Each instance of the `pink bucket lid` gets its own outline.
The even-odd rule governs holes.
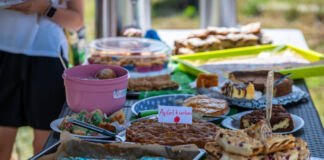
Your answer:
[[[64,80],[65,79],[68,80],[85,84],[97,85],[108,84],[118,83],[123,80],[128,79],[128,71],[125,69],[119,66],[113,66],[97,64],[92,64],[88,65],[82,65],[73,67],[66,70],[64,72],[62,76]],[[116,73],[117,77],[118,78],[102,80],[90,79],[88,78],[94,77],[96,73],[105,68],[107,68],[111,69]]]

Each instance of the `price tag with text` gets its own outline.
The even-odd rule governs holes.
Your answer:
[[[169,106],[168,106],[158,106],[158,122],[163,123],[177,123],[188,124],[192,124],[192,108],[190,107]]]

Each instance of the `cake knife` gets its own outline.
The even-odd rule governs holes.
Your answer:
[[[268,74],[266,84],[266,116],[265,123],[261,128],[261,134],[263,138],[265,138],[272,133],[272,130],[270,122],[271,118],[272,110],[272,101],[273,95],[274,77],[274,71],[272,70],[268,72]]]

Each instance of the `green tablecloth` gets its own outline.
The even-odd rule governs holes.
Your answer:
[[[185,73],[180,71],[178,65],[175,65],[176,69],[175,70],[172,74],[172,80],[178,82],[180,86],[180,90],[172,91],[151,91],[141,92],[139,99],[143,99],[146,98],[160,95],[173,94],[195,94],[196,92],[196,90],[190,87],[190,82],[191,84],[194,80],[195,82],[196,77]]]

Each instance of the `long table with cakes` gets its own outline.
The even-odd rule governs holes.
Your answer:
[[[312,157],[324,158],[324,130],[318,113],[312,100],[308,89],[304,79],[295,79],[293,84],[301,90],[309,95],[300,102],[292,103],[285,105],[285,109],[291,114],[297,115],[304,120],[304,124],[302,128],[297,131],[293,133],[293,136],[298,137],[307,142],[308,146],[310,152]],[[294,29],[264,29],[263,32],[270,36],[272,40],[274,45],[279,44],[286,44],[296,46],[300,47],[298,48],[309,49],[301,31]],[[174,40],[180,37],[185,37],[189,35],[194,31],[192,30],[158,30],[157,32],[161,39],[166,42],[167,45],[173,46]],[[129,121],[134,118],[131,108],[139,99],[132,97],[128,97],[122,110],[124,112],[126,121]],[[44,147],[43,152],[47,152],[49,148],[59,142],[60,136],[57,132],[52,131]],[[71,115],[73,113],[66,103],[64,105],[61,112],[58,118],[63,118],[67,115]],[[235,110],[239,113],[247,111],[248,109],[231,104],[231,110]],[[217,147],[215,148],[212,143],[208,144],[204,146],[206,149],[210,148],[217,151]],[[213,132],[213,129],[209,127],[207,133],[201,133],[197,131],[198,134],[208,137],[208,135],[203,135],[205,134]],[[158,131],[160,132],[166,131],[171,134],[172,131],[169,131],[167,126],[161,125],[156,127],[167,127],[163,130]],[[224,132],[225,135],[238,134],[229,132],[231,133]],[[180,126],[184,128],[183,130],[186,132],[187,126]],[[203,148],[204,144],[200,144],[199,148]],[[152,120],[148,120],[148,123],[153,123]],[[176,140],[172,140],[172,143],[176,143]],[[192,130],[188,132],[197,132]],[[199,123],[194,121],[191,123]],[[131,139],[133,137],[127,137]]]

